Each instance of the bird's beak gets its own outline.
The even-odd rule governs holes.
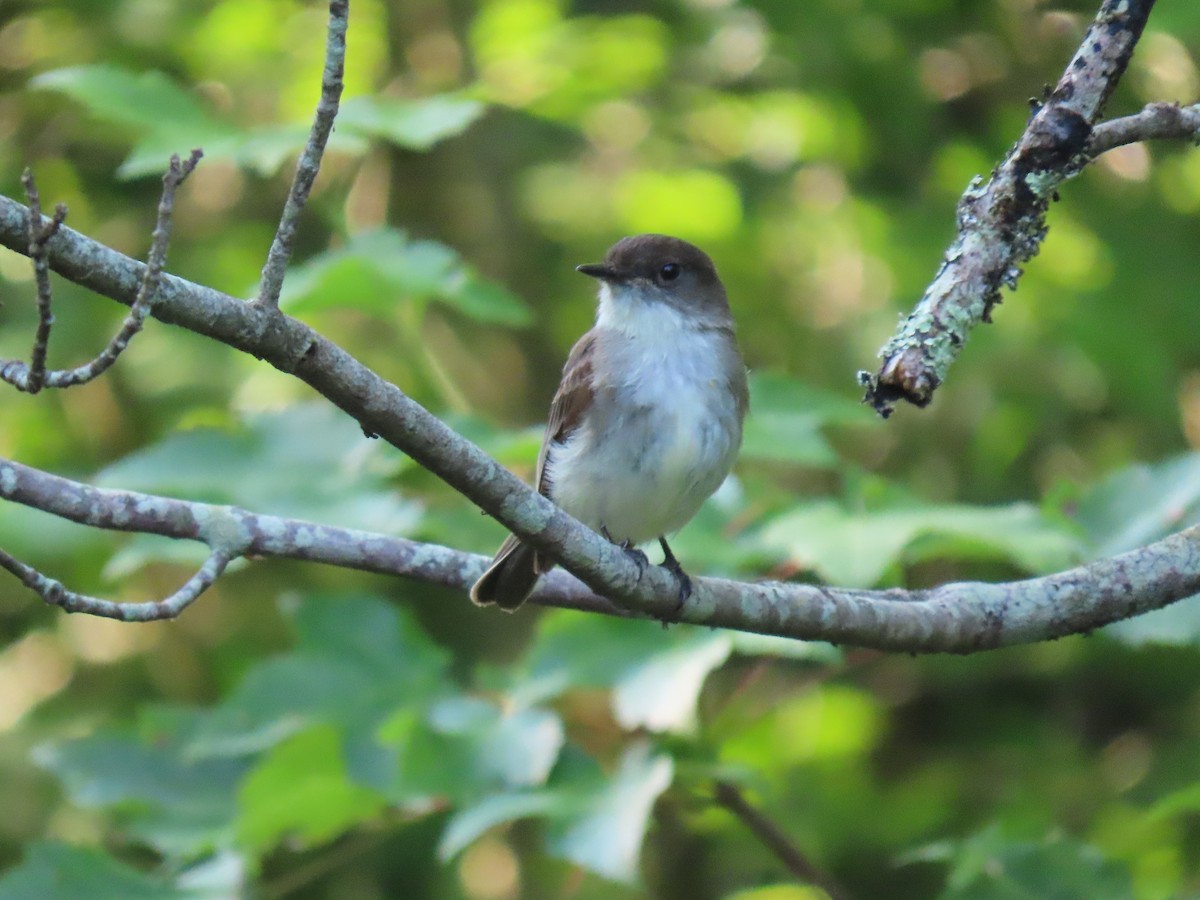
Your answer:
[[[616,281],[621,280],[621,274],[615,269],[603,263],[578,265],[576,268],[577,271],[588,276],[606,281]]]

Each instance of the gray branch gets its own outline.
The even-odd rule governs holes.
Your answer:
[[[0,361],[0,379],[17,385],[32,394],[38,393],[45,382],[45,368],[49,339],[53,323],[52,306],[52,295],[46,251],[46,244],[62,224],[67,215],[67,207],[61,203],[56,206],[54,216],[47,222],[43,222],[39,194],[32,171],[26,167],[21,179],[29,205],[28,228],[28,253],[33,266],[37,300],[38,322],[29,367],[18,361]]]
[[[222,551],[214,550],[199,570],[177,591],[163,600],[138,603],[115,602],[70,591],[58,581],[43,574],[12,556],[0,547],[0,568],[6,569],[51,605],[57,606],[69,613],[81,613],[124,621],[146,622],[174,618],[210,587],[223,573],[231,559]]]
[[[299,218],[319,171],[322,157],[338,111],[343,85],[349,6],[349,0],[330,0],[327,44],[320,99],[306,145],[299,159],[287,200],[262,273],[257,302],[267,308],[277,307],[287,265],[291,258],[296,230]]]
[[[1181,106],[1177,103],[1151,103],[1138,113],[1099,124],[1094,129],[1086,147],[1085,156],[1090,161],[1111,150],[1134,143],[1154,139],[1186,139],[1195,142],[1200,138],[1200,104]]]
[[[680,621],[808,640],[820,640],[892,651],[968,653],[1088,632],[1109,623],[1156,609],[1200,591],[1200,526],[1131,552],[1053,575],[1005,584],[956,583],[925,591],[857,590],[778,582],[748,583],[706,578],[694,578],[694,594],[683,610]],[[0,497],[88,526],[201,541],[230,559],[240,556],[289,558],[411,578],[463,591],[484,571],[488,558],[436,545],[254,513],[239,509],[88,486],[10,461],[0,460]],[[629,614],[560,569],[543,578],[532,598],[538,604],[619,615]],[[638,589],[626,593],[629,608],[656,619],[671,614],[677,598],[674,577],[652,566]],[[601,573],[623,586],[621,567],[638,568],[616,549],[617,564]],[[142,604],[134,608],[147,610],[162,604]],[[593,535],[603,548],[617,549]]]
[[[274,309],[253,304],[164,273],[151,314],[165,323],[178,325],[265,360],[283,372],[298,377],[359,422],[365,432],[383,437],[536,547],[552,555],[597,592],[663,618],[673,611],[676,587],[672,576],[655,570],[642,579],[638,568],[624,553],[541,497],[478,447],[461,437],[408,396],[312,329]],[[64,226],[47,245],[49,266],[65,278],[128,305],[134,303],[145,266]],[[0,245],[27,254],[25,237],[26,207],[0,195]]]
[[[49,283],[46,245],[58,231],[66,217],[67,207],[58,203],[54,217],[43,225],[37,192],[32,173],[27,169],[22,179],[30,202],[29,227],[29,254],[33,262],[38,301],[39,320],[31,362],[28,366],[19,360],[0,361],[0,380],[28,393],[37,394],[43,387],[66,388],[92,381],[113,365],[142,327],[157,292],[168,251],[175,192],[197,165],[203,153],[194,149],[187,160],[182,162],[176,154],[171,157],[168,170],[163,177],[163,187],[146,267],[139,282],[139,288],[130,311],[118,332],[94,359],[73,369],[45,372],[45,362],[53,316],[51,310],[51,288]]]
[[[1036,109],[1022,135],[985,184],[977,178],[962,196],[957,210],[958,232],[934,279],[912,313],[880,352],[882,363],[876,374],[860,373],[867,401],[883,416],[889,415],[898,399],[927,406],[975,325],[989,321],[1003,285],[1014,289],[1022,273],[1020,266],[1036,254],[1046,233],[1045,213],[1059,186],[1088,162],[1089,142],[1107,100],[1123,74],[1153,6],[1153,0],[1104,0],[1096,17],[1056,87]]]
[[[559,571],[544,579],[535,597],[542,603],[892,650],[966,652],[1084,632],[1200,592],[1200,530],[1192,529],[1128,554],[1051,576],[1008,584],[957,584],[920,592],[843,590],[806,585],[697,579],[692,597],[678,616],[676,579],[658,566],[642,571],[625,553],[560,510],[399,390],[303,323],[283,315],[270,300],[249,304],[219,292],[149,268],[64,226],[44,241],[45,265],[71,281],[138,309],[146,284],[158,279],[158,290],[149,314],[253,355],[304,381],[360,423],[366,433],[383,437],[584,582]],[[205,541],[213,552],[206,566],[169,600],[135,607],[144,615],[176,612],[217,578],[229,560],[248,554],[308,559],[420,578],[463,590],[481,573],[485,559],[449,549],[201,504],[118,491],[101,491],[12,463],[0,462],[0,496],[88,525]],[[1019,260],[1036,250],[1040,217],[1061,167],[1086,154],[1092,124],[1126,61],[1152,3],[1105,3],[1094,40],[1081,49],[1071,70],[1005,164],[1007,184],[1032,206],[1007,225],[1018,226]],[[283,278],[296,216],[314,176],[340,87],[346,3],[333,1],[322,108],[300,167],[273,253],[279,266],[264,269],[264,286]],[[29,255],[30,209],[0,195],[0,245]],[[989,227],[1004,225],[986,205],[987,189],[977,190],[963,217],[992,216]],[[12,568],[35,589],[56,595],[62,588],[16,564]],[[984,228],[963,239],[963,255],[985,254]],[[956,323],[966,314],[949,293],[940,301]],[[982,293],[980,317],[994,299],[996,285]],[[1009,235],[993,232],[989,236],[1008,246]],[[86,598],[95,612],[107,602]]]

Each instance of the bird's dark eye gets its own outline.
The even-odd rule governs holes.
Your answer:
[[[659,277],[662,282],[671,282],[677,279],[681,273],[681,268],[679,264],[671,262],[662,265],[659,271]]]

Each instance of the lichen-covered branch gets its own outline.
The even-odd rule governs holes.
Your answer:
[[[1082,43],[1054,89],[1034,111],[1025,130],[986,183],[977,178],[962,196],[957,211],[958,231],[934,279],[912,313],[880,353],[882,363],[876,374],[860,373],[868,403],[886,417],[899,399],[927,406],[974,326],[987,322],[1004,286],[1015,287],[1021,273],[1020,265],[1036,254],[1045,235],[1045,213],[1058,187],[1087,161],[1089,142],[1107,100],[1123,74],[1153,6],[1153,0],[1104,0]]]
[[[298,221],[319,171],[322,157],[337,114],[343,88],[344,66],[349,9],[349,0],[330,0],[327,44],[320,99],[306,145],[299,159],[287,200],[263,269],[257,299],[258,304],[271,308],[277,307],[286,269],[291,257]]]
[[[1200,528],[1192,528],[1141,549],[1053,575],[1005,584],[956,583],[925,591],[857,590],[778,582],[747,583],[705,578],[694,579],[694,592],[679,618],[683,622],[894,651],[967,653],[1089,632],[1106,624],[1156,609],[1200,591]],[[290,558],[412,578],[465,592],[490,561],[486,557],[399,538],[259,514],[240,509],[93,487],[0,459],[0,499],[16,502],[89,526],[201,541],[231,559],[240,556]],[[539,604],[621,615],[629,614],[560,569],[543,578],[532,599]],[[628,593],[628,606],[647,617],[673,617],[677,594],[673,577],[651,566],[640,589]],[[619,564],[637,568],[617,550]]]
[[[51,310],[52,299],[46,256],[46,244],[56,235],[66,216],[67,207],[59,203],[53,218],[43,227],[36,188],[31,171],[26,170],[23,180],[30,202],[29,229],[30,240],[29,253],[34,265],[38,301],[39,321],[31,362],[27,367],[22,361],[0,361],[0,379],[23,391],[36,394],[42,387],[65,388],[86,383],[98,377],[113,365],[142,327],[158,289],[168,250],[175,191],[197,165],[202,155],[201,150],[193,150],[187,161],[173,155],[163,179],[163,187],[146,267],[139,282],[139,288],[130,311],[118,332],[98,355],[87,363],[68,370],[45,371],[45,362],[53,316]]]

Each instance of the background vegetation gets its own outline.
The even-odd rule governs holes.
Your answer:
[[[1185,146],[1132,147],[1109,155],[1066,189],[1040,257],[964,353],[932,407],[878,422],[859,405],[855,379],[931,277],[952,231],[954,202],[972,175],[986,173],[1023,127],[1029,99],[1060,74],[1095,3],[722,0],[353,0],[345,108],[305,221],[283,303],[516,469],[530,470],[559,365],[592,316],[592,284],[571,271],[626,233],[666,230],[704,245],[727,280],[756,391],[738,473],[675,544],[691,571],[818,578],[842,585],[925,585],[955,578],[1009,579],[1132,547],[1200,518],[1200,308],[1196,307],[1200,152]],[[736,784],[846,897],[1180,897],[1200,892],[1200,609],[1194,600],[1089,637],[965,658],[914,658],[529,609],[508,618],[427,586],[295,564],[255,563],[227,577],[179,621],[139,626],[61,615],[7,578],[0,588],[0,897],[339,897],[814,898],[713,796],[718,779]],[[69,202],[68,224],[135,257],[145,253],[166,156],[201,145],[207,156],[179,196],[169,270],[236,295],[251,295],[318,92],[326,7],[297,0],[9,0],[0,7],[0,192],[20,198],[19,172],[33,164],[45,203]],[[34,397],[0,391],[0,454],[82,480],[406,535],[490,553],[503,531],[398,453],[371,441],[295,381],[225,347],[154,322],[108,375],[84,388]],[[196,550],[153,538],[108,536],[10,506],[0,507],[0,545],[80,590],[134,601],[173,591]],[[1174,2],[1156,10],[1110,113],[1197,96],[1200,5]],[[58,281],[52,365],[83,361],[118,327],[123,308]],[[36,317],[28,260],[0,249],[0,358],[27,354]]]

